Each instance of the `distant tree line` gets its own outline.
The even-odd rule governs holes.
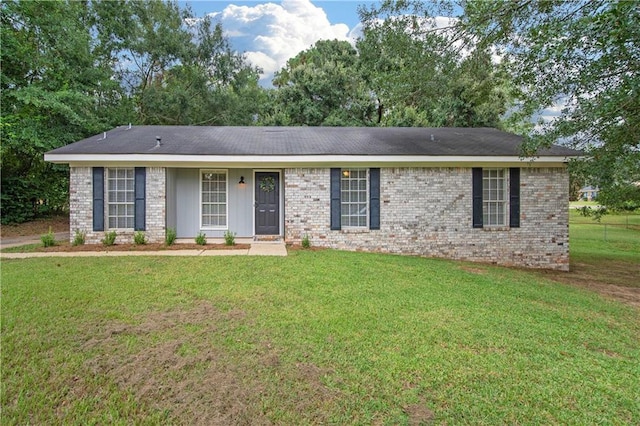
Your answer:
[[[345,41],[322,40],[294,57],[274,76],[272,89],[259,86],[260,71],[232,48],[221,27],[207,18],[197,18],[174,2],[128,0],[79,2],[70,0],[57,2],[8,0],[1,4],[1,167],[1,223],[19,222],[65,209],[68,201],[68,168],[43,162],[44,152],[123,124],[154,125],[425,126],[498,127],[528,136],[524,154],[560,140],[588,150],[592,157],[571,167],[576,178],[600,186],[606,204],[613,206],[640,206],[640,189],[630,184],[640,180],[638,61],[639,13],[633,2],[571,3],[493,1],[461,3],[462,17],[436,26],[436,16],[455,14],[451,2],[385,1],[378,6],[359,9],[364,33],[354,46]],[[535,126],[530,117],[563,99],[568,106],[558,121]],[[593,40],[589,45],[578,45],[584,39]]]

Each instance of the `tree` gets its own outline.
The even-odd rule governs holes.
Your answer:
[[[347,42],[335,40],[321,40],[309,49],[290,59],[282,70],[275,75],[273,83],[276,88],[274,104],[271,114],[261,120],[266,124],[306,125],[313,126],[361,126],[371,124],[374,116],[375,104],[359,75],[357,51]]]
[[[94,54],[90,31],[93,15],[85,2],[29,2],[7,1],[1,5],[2,58],[0,106],[2,139],[1,155],[2,167],[2,222],[23,221],[35,216],[64,208],[67,200],[67,171],[65,167],[44,163],[43,153],[101,130],[106,126],[127,115],[122,108],[122,93],[118,85],[110,79],[110,69]]]
[[[243,57],[232,51],[219,26],[213,27],[209,19],[193,20],[188,10],[182,10],[174,3],[156,0],[134,1],[79,1],[42,2],[13,0],[1,4],[2,65],[0,73],[0,113],[2,184],[2,223],[19,222],[66,207],[68,194],[68,171],[66,167],[44,163],[44,152],[123,124],[192,124],[245,125],[252,124],[266,101],[266,93],[258,85],[258,71],[246,64]]]
[[[188,49],[178,63],[164,68],[149,79],[149,83],[135,89],[140,105],[144,105],[144,116],[140,117],[141,122],[147,124],[197,125],[249,125],[253,123],[255,115],[260,112],[266,96],[263,89],[258,86],[259,70],[247,64],[243,56],[233,51],[228,41],[223,35],[221,24],[213,25],[209,17],[198,20],[193,20],[190,28],[195,34]]]
[[[480,2],[467,2],[458,28],[465,34],[467,43],[486,48],[492,46],[500,51],[518,90],[519,105],[510,118],[512,123],[526,123],[546,108],[561,108],[560,115],[554,120],[540,123],[528,133],[527,151],[531,153],[540,147],[560,142],[585,150],[588,157],[575,166],[589,183],[600,187],[599,201],[611,207],[640,207],[640,187],[634,184],[640,181],[640,9],[634,1],[553,2],[540,0],[522,1],[492,0]]]
[[[482,126],[499,127],[509,99],[508,79],[491,60],[489,53],[486,49],[462,49],[450,28],[440,27],[448,20],[429,15],[431,5],[421,2],[385,1],[378,7],[360,8],[360,16],[364,26],[364,36],[356,43],[361,59],[360,66],[364,77],[378,100],[380,123],[389,126],[448,126],[477,127]]]

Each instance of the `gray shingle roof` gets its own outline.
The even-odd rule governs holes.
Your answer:
[[[47,154],[148,154],[241,156],[246,155],[279,156],[364,155],[385,156],[519,156],[522,137],[490,128],[391,128],[369,127],[215,127],[189,126],[134,126],[130,128],[124,126],[106,132],[106,139],[100,134],[54,150]],[[581,155],[581,152],[560,146],[539,150],[538,155],[563,157]],[[157,146],[156,137],[161,137],[161,145]]]

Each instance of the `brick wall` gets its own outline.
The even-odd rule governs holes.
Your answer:
[[[100,244],[104,237],[105,231],[93,232],[93,200],[92,167],[70,167],[70,240],[73,241],[76,230],[86,232],[86,244]],[[146,226],[145,235],[148,242],[163,242],[165,235],[166,194],[165,175],[165,168],[155,167],[148,167],[146,171],[146,205],[145,218]],[[132,243],[134,231],[130,230],[117,230],[118,236],[115,243]]]
[[[484,262],[506,265],[568,270],[568,174],[564,168],[522,168],[520,193],[521,207],[520,228],[472,228],[472,185],[471,168],[382,168],[380,182],[381,230],[355,229],[330,230],[330,187],[329,169],[300,169],[285,169],[285,237],[288,242],[299,243],[306,233],[312,245],[351,250],[361,250],[409,254]]]

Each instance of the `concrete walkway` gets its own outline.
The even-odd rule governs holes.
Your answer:
[[[40,257],[98,257],[129,256],[235,256],[239,255],[260,256],[287,256],[287,252],[286,245],[282,242],[255,242],[249,239],[237,240],[237,243],[244,243],[252,245],[249,249],[217,250],[209,250],[191,249],[179,250],[179,249],[155,251],[110,251],[106,250],[92,251],[64,252],[0,253],[0,258],[11,259],[20,259]],[[6,248],[30,244],[35,244],[41,242],[39,237],[20,237],[0,240],[0,248]],[[64,234],[56,234],[56,239],[59,240],[69,239],[69,233]]]

